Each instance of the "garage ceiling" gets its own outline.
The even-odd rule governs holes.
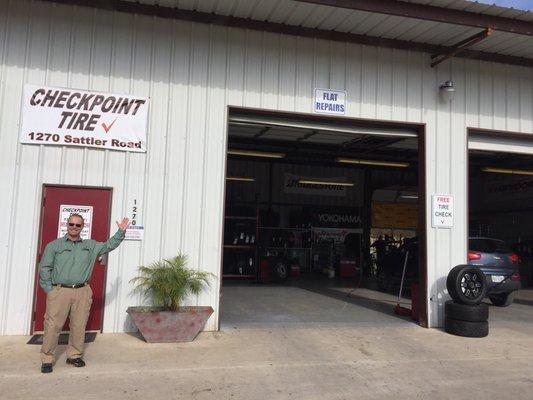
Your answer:
[[[258,123],[244,122],[230,122],[229,129],[229,143],[228,147],[232,149],[264,151],[286,153],[285,162],[291,162],[317,164],[335,164],[335,157],[357,158],[398,162],[407,162],[414,167],[418,162],[418,138],[411,132],[404,131],[403,135],[398,131],[375,128],[362,127],[358,131],[357,127],[351,128],[351,132],[333,129],[323,130],[318,127],[314,128],[277,126]]]
[[[471,150],[469,155],[470,177],[471,179],[480,174],[485,174],[482,171],[483,168],[495,168],[515,170],[533,171],[533,155],[508,153],[503,152]]]

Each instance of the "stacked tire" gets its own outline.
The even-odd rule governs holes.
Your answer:
[[[288,278],[290,274],[290,266],[287,261],[280,258],[278,259],[274,259],[271,265],[272,269],[271,273],[272,275],[272,280],[277,283],[281,283],[285,282]]]
[[[488,320],[489,313],[488,304],[482,303],[487,291],[487,285],[484,273],[477,267],[469,265],[458,265],[452,269],[448,275],[446,284],[448,292],[452,300],[446,302],[445,307],[445,331],[451,334],[466,337],[483,337],[487,336],[489,331]]]

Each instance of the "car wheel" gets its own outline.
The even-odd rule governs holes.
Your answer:
[[[289,267],[286,262],[279,260],[274,263],[273,271],[272,269],[274,280],[277,282],[282,282],[286,280],[288,278],[289,274]]]
[[[484,337],[488,335],[489,329],[488,322],[476,322],[456,320],[451,318],[445,318],[445,331],[448,333],[459,336],[468,337]]]
[[[483,303],[476,305],[467,305],[458,303],[452,300],[450,300],[445,303],[445,316],[452,319],[457,320],[475,322],[484,322],[488,320],[489,312],[489,308],[487,304]]]
[[[490,299],[493,305],[500,307],[506,307],[512,304],[512,303],[514,299],[514,292],[510,292],[512,293],[508,293],[489,295],[489,299]]]
[[[487,285],[485,275],[478,267],[467,265],[458,265],[449,272],[446,283],[447,289],[449,294],[456,302],[468,305],[475,305],[480,304],[487,292]]]

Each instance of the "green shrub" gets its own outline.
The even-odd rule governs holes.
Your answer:
[[[180,253],[172,259],[166,259],[151,263],[147,266],[139,266],[139,275],[129,281],[135,285],[134,290],[142,292],[144,296],[151,296],[156,307],[160,307],[166,311],[176,311],[184,299],[190,294],[198,295],[205,287],[210,285],[209,281],[214,275],[207,272],[202,272],[191,269],[187,267],[187,256]]]

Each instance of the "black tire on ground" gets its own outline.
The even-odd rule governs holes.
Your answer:
[[[514,292],[510,292],[512,293],[506,293],[489,295],[489,299],[490,299],[493,305],[500,307],[506,307],[512,304],[512,303],[514,299]]]
[[[448,275],[446,284],[449,295],[458,303],[469,305],[475,305],[480,304],[487,292],[487,282],[484,274],[478,267],[467,265],[459,265],[451,269]]]
[[[458,303],[452,300],[450,300],[445,303],[445,317],[450,318],[455,320],[475,322],[485,322],[488,320],[489,312],[489,308],[487,304],[483,303],[476,305],[466,305]]]
[[[451,334],[464,337],[484,337],[488,335],[489,331],[489,327],[488,322],[474,322],[457,320],[449,318],[445,318],[445,331]]]
[[[284,282],[289,276],[290,272],[289,267],[290,269],[289,264],[282,260],[277,260],[273,263],[272,270],[273,281],[278,282]]]

